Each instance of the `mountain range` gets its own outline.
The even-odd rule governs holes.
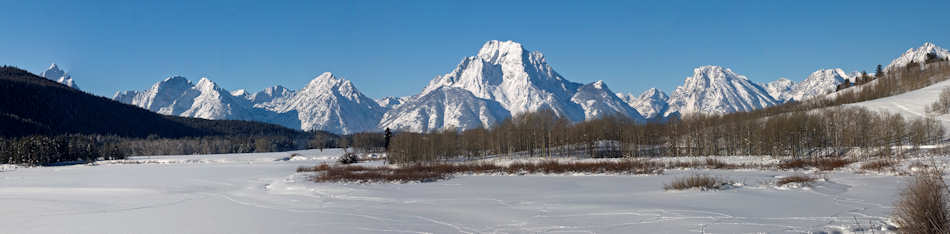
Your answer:
[[[255,120],[306,130],[320,130],[345,134],[390,128],[399,131],[427,132],[445,129],[467,129],[492,126],[514,115],[548,109],[559,116],[575,122],[610,116],[623,116],[639,122],[656,121],[692,114],[721,114],[758,109],[791,101],[801,101],[834,92],[838,84],[855,81],[856,73],[849,74],[839,68],[819,69],[798,83],[785,78],[765,83],[757,83],[729,68],[712,65],[696,67],[688,78],[669,95],[658,89],[649,89],[639,95],[614,93],[603,80],[584,84],[571,81],[556,72],[541,52],[528,50],[518,42],[493,40],[484,43],[474,56],[466,57],[452,70],[431,80],[418,94],[405,97],[385,97],[375,101],[359,91],[352,82],[331,73],[322,73],[298,91],[277,85],[252,94],[244,89],[227,91],[205,77],[194,83],[183,77],[170,77],[145,90],[117,92],[112,99],[167,115],[213,119]],[[922,62],[929,53],[941,58],[950,57],[950,52],[931,43],[925,43],[922,47],[910,49],[887,66],[887,70],[906,65],[911,61]],[[42,76],[75,87],[71,77],[53,64]]]

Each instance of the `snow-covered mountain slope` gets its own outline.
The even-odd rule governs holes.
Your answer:
[[[410,97],[386,97],[376,100],[377,104],[382,107],[388,109],[393,109],[406,102]]]
[[[618,96],[639,112],[646,119],[654,120],[661,116],[669,107],[668,102],[670,97],[664,92],[656,88],[652,88],[645,91],[638,96],[634,96],[633,94],[618,94]]]
[[[631,107],[628,103],[621,99],[612,91],[611,91],[603,81],[598,81],[580,87],[570,100],[573,102],[579,104],[584,111],[585,119],[588,120],[611,116],[622,116],[636,120],[644,120],[645,118],[635,109]]]
[[[837,86],[853,79],[852,77],[841,69],[837,68],[833,69],[826,69],[818,70],[809,75],[806,79],[801,82],[794,85],[789,92],[784,95],[780,96],[779,100],[786,101],[802,101],[816,96],[828,94],[834,92]]]
[[[426,96],[431,92],[447,87],[467,91],[477,98],[496,102],[507,112],[513,115],[547,109],[562,117],[575,121],[581,121],[606,115],[618,114],[630,117],[638,121],[644,121],[641,115],[622,101],[601,82],[584,85],[566,80],[548,65],[543,54],[537,51],[530,52],[517,42],[492,40],[485,43],[479,50],[477,55],[464,58],[453,71],[435,78],[415,97],[408,100],[398,108],[394,108],[385,115],[393,117],[384,119],[379,126],[399,127],[410,126],[416,129],[426,126],[429,130],[443,128],[432,124],[442,123],[451,126],[468,128],[466,124],[446,122],[429,121],[430,118],[407,117],[401,118],[395,117],[405,115],[416,116],[419,111],[409,107],[420,107],[422,101],[449,109],[464,109],[468,107],[451,107],[446,105],[455,104],[470,104],[471,102],[440,99],[454,102],[434,104],[435,101],[418,97]],[[492,116],[465,116],[454,119],[470,120],[479,119],[492,119]],[[497,113],[496,111],[484,112],[471,111],[462,114],[482,114]],[[411,123],[397,121],[428,121]],[[410,111],[405,114],[399,111]]]
[[[527,112],[532,112],[542,109],[550,109],[560,116],[576,121],[584,120],[589,114],[578,104],[571,100],[582,84],[569,81],[564,78],[548,65],[543,54],[537,51],[530,52],[517,42],[492,40],[485,43],[476,56],[467,57],[451,72],[433,79],[422,93],[424,94],[440,87],[455,87],[470,91],[477,97],[496,101],[514,115]]]
[[[940,59],[945,59],[950,58],[950,51],[943,48],[939,47],[932,43],[926,41],[921,47],[908,49],[906,52],[886,66],[885,71],[890,71],[899,68],[904,67],[912,61],[921,64],[925,62],[929,53],[933,55]]]
[[[248,94],[247,90],[243,89],[240,89],[236,90],[230,91],[230,94],[233,96],[242,97],[240,98],[248,99],[249,94]]]
[[[453,87],[440,87],[425,93],[412,97],[405,103],[386,113],[382,118],[379,125],[380,129],[388,128],[416,132],[427,132],[445,129],[469,129],[481,127],[490,127],[511,116],[510,112],[497,102],[476,97],[467,90]]]
[[[210,119],[222,119],[253,120],[272,123],[294,128],[299,128],[299,121],[287,115],[283,115],[252,107],[251,103],[245,98],[238,96],[234,96],[229,92],[207,78],[201,78],[198,83],[193,83],[180,76],[173,76],[154,84],[150,89],[142,91],[128,91],[118,92],[114,95],[113,100],[141,107],[160,114]]]
[[[785,96],[791,91],[793,86],[796,84],[792,81],[786,78],[782,77],[774,81],[764,84],[759,85],[765,88],[769,95],[773,97],[776,100],[781,101],[785,99],[781,98]]]
[[[60,68],[53,62],[49,68],[39,75],[48,79],[53,80],[59,83],[75,89],[80,89],[78,85],[75,82],[70,75]]]
[[[938,100],[942,90],[946,88],[950,88],[950,80],[946,80],[923,88],[905,93],[893,96],[845,105],[863,107],[873,111],[882,111],[892,113],[900,114],[905,118],[909,119],[933,117],[941,122],[945,129],[950,129],[950,114],[933,116],[927,113],[926,109]],[[944,136],[950,136],[950,132],[946,132]]]
[[[373,99],[367,97],[358,91],[351,81],[335,76],[331,73],[327,72],[318,76],[308,83],[306,87],[297,92],[275,109],[280,113],[288,113],[294,111],[298,114],[298,118],[300,122],[300,129],[307,130],[322,130],[337,133],[347,134],[365,131],[374,131],[384,111]],[[278,91],[273,89],[272,93]]]
[[[714,114],[720,114],[758,109],[774,105],[778,103],[764,88],[751,81],[746,77],[735,73],[729,69],[717,66],[703,66],[694,69],[694,74],[686,79],[683,85],[677,87],[671,96],[669,101],[670,107],[664,114],[665,117],[695,113]]]

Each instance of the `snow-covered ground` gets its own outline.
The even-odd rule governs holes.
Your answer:
[[[515,233],[557,232],[576,233],[748,233],[856,232],[873,229],[878,233],[887,226],[893,203],[908,177],[882,173],[859,173],[856,165],[836,172],[753,170],[666,170],[663,175],[500,176],[496,175],[461,175],[447,180],[428,183],[391,184],[360,184],[314,183],[307,180],[309,173],[295,173],[296,168],[333,160],[340,150],[310,151],[276,153],[221,155],[136,157],[128,160],[101,162],[97,164],[31,168],[4,166],[0,174],[0,233],[374,233],[397,232],[426,233],[475,233],[492,232]],[[675,178],[694,174],[712,175],[734,182],[735,188],[718,191],[663,191],[663,185]],[[804,187],[796,185],[777,187],[774,182],[781,177],[801,173],[826,179]],[[727,157],[722,160],[735,163],[764,159],[753,157]]]
[[[925,109],[938,100],[941,91],[945,88],[950,87],[950,80],[945,80],[929,86],[916,90],[898,95],[851,104],[845,106],[857,106],[866,108],[873,111],[881,111],[900,114],[905,118],[924,118],[929,116]],[[941,122],[945,129],[950,129],[950,115],[932,116]],[[950,136],[950,131],[948,131],[947,136]]]

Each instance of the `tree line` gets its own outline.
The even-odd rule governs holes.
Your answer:
[[[639,124],[622,117],[610,117],[573,124],[547,111],[518,115],[492,128],[461,131],[451,130],[429,133],[399,133],[394,136],[388,159],[393,163],[424,162],[476,158],[497,155],[511,155],[542,157],[561,156],[594,157],[695,156],[724,155],[826,156],[838,156],[855,149],[872,150],[882,157],[901,152],[899,148],[905,145],[912,147],[940,142],[944,133],[942,125],[934,118],[904,119],[901,115],[870,111],[856,107],[837,107],[815,112],[797,112],[762,118],[750,118],[746,115],[690,115],[664,123]],[[891,147],[898,147],[898,151],[892,151]]]

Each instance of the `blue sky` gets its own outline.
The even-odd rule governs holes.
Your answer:
[[[38,73],[54,62],[67,69],[82,88],[96,94],[111,97],[116,90],[143,89],[169,75],[183,75],[194,81],[205,75],[227,89],[246,88],[253,92],[277,84],[297,89],[322,72],[330,71],[353,81],[361,91],[374,98],[417,94],[431,78],[451,71],[462,58],[474,55],[485,40],[518,40],[529,49],[543,52],[554,69],[570,80],[585,83],[604,79],[613,91],[638,93],[654,86],[669,92],[692,73],[692,68],[709,64],[727,66],[759,83],[785,77],[798,81],[817,69],[839,67],[848,70],[870,70],[927,41],[950,48],[950,1],[616,1],[307,1],[50,1],[34,0],[3,3],[7,8],[0,16],[0,64],[14,65]]]

